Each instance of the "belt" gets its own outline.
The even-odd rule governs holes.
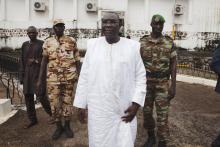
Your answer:
[[[168,81],[169,77],[169,74],[168,73],[160,72],[148,72],[147,70],[146,75],[147,77],[154,78],[166,78]]]

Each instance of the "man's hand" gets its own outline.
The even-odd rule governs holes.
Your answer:
[[[137,112],[140,106],[140,105],[134,102],[132,102],[132,105],[127,108],[129,109],[125,110],[126,115],[120,118],[122,118],[122,121],[125,121],[127,123],[132,121],[136,115]]]
[[[176,88],[173,86],[171,86],[168,91],[168,99],[169,101],[173,99],[175,96],[176,92]]]
[[[42,94],[42,85],[40,81],[38,81],[36,85],[36,95],[39,96]]]
[[[86,109],[78,108],[77,111],[78,118],[81,123],[86,123]]]

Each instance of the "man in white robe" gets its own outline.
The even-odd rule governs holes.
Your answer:
[[[103,16],[102,23],[102,29],[104,37],[90,39],[87,44],[87,50],[82,67],[78,83],[74,102],[74,106],[79,107],[79,119],[84,122],[85,114],[85,109],[88,108],[88,121],[89,143],[89,147],[134,147],[134,142],[136,137],[137,123],[136,114],[140,106],[144,105],[146,90],[146,73],[140,54],[140,44],[136,41],[120,37],[119,36],[119,18],[117,14],[108,12]]]

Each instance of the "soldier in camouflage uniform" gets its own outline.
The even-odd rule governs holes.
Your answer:
[[[148,131],[148,139],[144,146],[145,147],[151,147],[156,143],[155,130],[155,121],[153,117],[153,108],[155,103],[156,108],[157,118],[157,134],[159,142],[157,147],[165,147],[167,143],[167,138],[169,134],[168,125],[168,112],[171,99],[175,96],[176,82],[176,56],[177,54],[174,47],[173,41],[170,37],[162,35],[162,32],[165,20],[161,15],[154,15],[151,22],[152,32],[149,36],[144,36],[140,39],[141,45],[141,55],[145,66],[147,79],[147,92],[145,101],[144,112],[144,126]],[[171,75],[171,80],[169,79]]]
[[[55,140],[59,138],[63,132],[65,133],[68,138],[73,138],[73,133],[70,127],[70,116],[72,115],[73,101],[73,94],[74,84],[78,78],[80,67],[80,58],[76,43],[74,39],[68,36],[64,36],[65,23],[59,19],[54,21],[53,30],[54,28],[55,35],[46,39],[43,45],[43,57],[41,65],[40,77],[38,82],[39,92],[41,91],[40,87],[43,73],[47,70],[47,90],[51,106],[52,114],[56,122],[57,128],[51,138]],[[64,119],[64,127],[62,124],[62,119]]]

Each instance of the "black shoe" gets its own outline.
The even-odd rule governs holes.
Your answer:
[[[159,147],[166,147],[167,145],[166,146],[166,141],[159,141],[158,146]]]
[[[153,147],[156,143],[156,137],[154,131],[155,130],[150,130],[152,131],[148,131],[148,140],[146,142],[143,147]]]
[[[64,129],[65,134],[67,138],[73,138],[74,136],[74,134],[70,127],[70,120],[66,120],[65,122]]]
[[[63,133],[63,129],[61,121],[57,122],[56,123],[57,127],[53,135],[52,134],[52,139],[55,140],[57,140],[59,137],[60,139],[60,137],[62,134]]]
[[[148,137],[148,139],[146,143],[145,143],[143,147],[153,147],[156,143],[156,137],[155,136],[152,136]]]

